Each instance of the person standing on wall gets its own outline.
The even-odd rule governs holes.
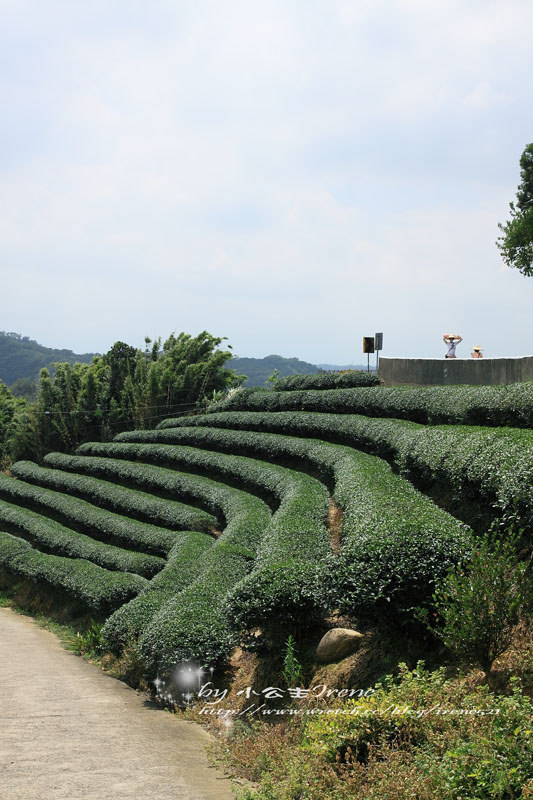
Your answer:
[[[450,334],[446,334],[442,337],[444,342],[448,348],[448,352],[446,353],[445,358],[456,358],[456,346],[462,341],[462,337],[459,335]]]

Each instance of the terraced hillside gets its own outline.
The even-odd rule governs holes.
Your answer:
[[[57,590],[106,621],[104,632],[108,647],[117,653],[132,642],[140,653],[147,677],[169,670],[175,662],[193,659],[211,665],[225,661],[235,644],[260,635],[269,643],[294,628],[313,627],[334,607],[347,614],[372,616],[383,612],[404,620],[415,606],[429,604],[435,580],[469,556],[475,536],[470,526],[496,516],[517,523],[530,536],[533,525],[532,479],[533,475],[533,392],[530,384],[511,387],[455,387],[451,390],[390,389],[366,383],[359,373],[355,376],[299,376],[296,391],[281,384],[276,392],[241,390],[207,414],[165,420],[156,430],[121,433],[110,443],[86,443],[73,455],[50,453],[41,467],[28,461],[14,464],[11,476],[0,475],[0,565],[4,574]],[[328,526],[332,508],[343,518],[339,539]]]

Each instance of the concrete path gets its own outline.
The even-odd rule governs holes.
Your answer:
[[[28,618],[0,607],[0,797],[4,800],[201,800],[230,800],[233,796],[230,782],[209,765],[204,751],[209,735],[200,727],[177,719],[169,713],[149,706],[138,693],[77,656],[63,649],[54,635],[40,628]]]

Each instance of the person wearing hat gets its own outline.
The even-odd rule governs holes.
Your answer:
[[[450,334],[446,334],[442,337],[444,342],[448,348],[448,352],[446,353],[445,358],[456,358],[456,346],[462,341],[462,337],[460,335]]]
[[[481,347],[476,345],[477,346],[473,346],[472,350],[471,357],[474,358],[478,359],[483,358],[482,349]]]

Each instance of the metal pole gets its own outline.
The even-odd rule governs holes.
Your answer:
[[[369,372],[369,358],[370,354],[368,352],[367,354],[367,372]]]

